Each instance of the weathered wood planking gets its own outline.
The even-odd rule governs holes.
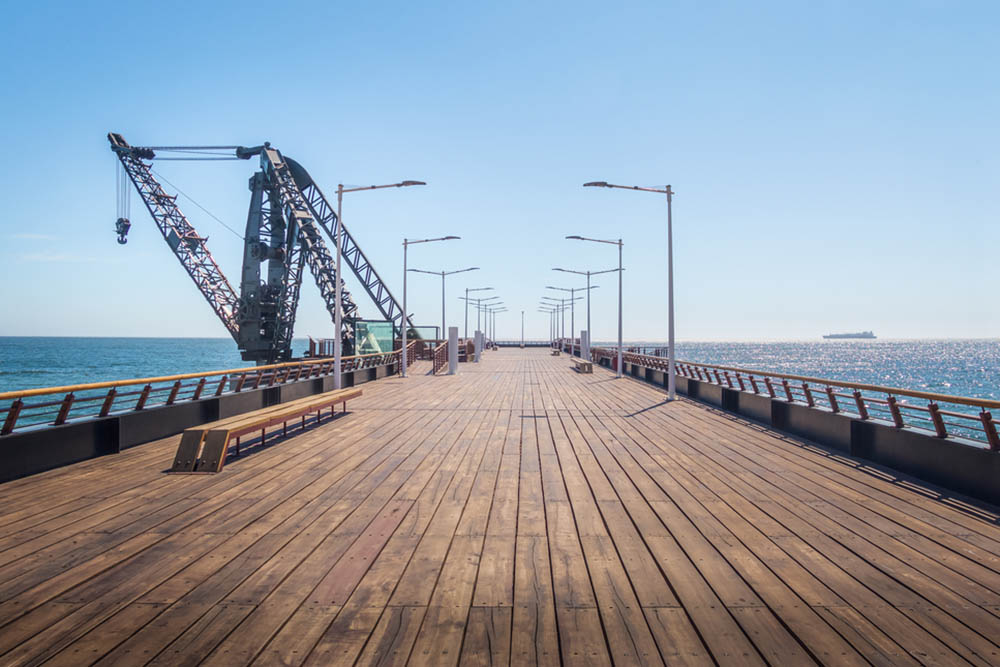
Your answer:
[[[429,376],[429,363],[416,364],[409,379],[390,378],[369,384],[347,418],[312,427],[229,463],[217,477],[176,477],[163,472],[180,436],[0,486],[0,664],[216,664],[413,665],[904,664],[1000,664],[1000,512],[684,399],[668,404],[654,387],[598,369],[591,375],[573,373],[570,360],[537,350],[501,349],[453,376]]]

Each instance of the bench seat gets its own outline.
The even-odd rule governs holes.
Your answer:
[[[182,435],[170,472],[181,473],[212,473],[222,471],[230,441],[235,438],[238,446],[240,436],[261,431],[261,445],[265,441],[267,428],[279,424],[285,425],[293,419],[302,418],[304,424],[305,416],[316,412],[318,420],[323,409],[329,408],[332,412],[336,404],[343,404],[346,412],[346,401],[362,396],[362,389],[347,388],[306,397],[234,416],[186,429]]]
[[[580,373],[593,373],[593,366],[592,362],[577,358],[572,359],[574,366],[573,365],[574,370]]]

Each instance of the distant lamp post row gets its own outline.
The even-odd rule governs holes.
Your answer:
[[[623,243],[622,239],[614,240],[606,240],[589,238],[577,235],[566,236],[567,239],[575,240],[588,241],[613,245],[618,247],[619,260],[618,275],[618,338],[617,361],[617,377],[622,377],[623,351],[622,296],[622,275],[623,271],[622,260],[622,255]]]
[[[417,269],[409,269],[410,272],[422,273],[441,277],[442,297],[441,329],[440,334],[442,341],[447,339],[445,307],[446,294],[445,285],[445,278],[450,275],[477,270],[481,267],[471,267],[463,269],[451,271],[440,271],[440,272]]]
[[[334,367],[334,388],[340,390],[342,381],[342,284],[341,269],[342,247],[342,208],[343,194],[360,191],[426,185],[425,181],[407,180],[397,183],[382,185],[374,185],[361,187],[345,188],[343,184],[338,184],[337,193],[337,219],[335,225],[334,235],[336,250],[335,314]],[[405,281],[404,283],[403,329],[405,329],[406,320],[405,305]]]
[[[667,254],[668,276],[668,390],[669,400],[675,400],[675,378],[674,311],[672,249],[672,199],[674,192],[669,184],[662,188],[656,188],[636,186],[627,186],[611,184],[605,181],[586,182],[583,187],[599,187],[647,192],[666,195],[667,207]],[[621,278],[621,272],[619,272],[619,329],[618,352],[618,377],[622,376],[622,369]],[[621,254],[622,242],[620,238],[617,242],[619,249],[619,271],[621,271]],[[574,236],[568,237],[583,240],[597,240]],[[602,241],[614,244],[614,241]]]
[[[404,251],[403,274],[403,286],[402,321],[401,374],[403,378],[407,377],[407,341],[408,327],[407,304],[407,252],[410,245],[441,241],[456,240],[461,238],[457,236],[452,235],[443,237],[416,240],[404,239],[403,244]]]
[[[574,303],[576,299],[575,291],[587,291],[588,317],[588,336],[589,334],[589,322],[590,290],[596,289],[600,286],[591,286],[589,285],[585,288],[567,288],[552,286],[546,286],[546,289],[556,290],[570,292],[571,296],[570,304],[571,322],[570,338],[571,344],[571,354],[575,356],[576,345],[575,312]]]
[[[590,290],[592,289],[591,282],[591,276],[607,273],[619,271],[619,269],[611,269],[599,271],[579,271],[561,268],[554,268],[555,271],[584,275],[587,277],[587,316],[586,320],[588,337],[588,341],[586,353],[586,360],[591,361],[590,347],[592,347],[593,335],[591,325],[591,311]]]

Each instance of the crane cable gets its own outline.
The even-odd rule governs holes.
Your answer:
[[[179,188],[154,169],[150,168],[150,171],[161,180],[177,191],[181,195],[190,201],[196,206],[240,239],[245,240],[243,236],[218,217],[212,213],[189,195],[184,192]]]

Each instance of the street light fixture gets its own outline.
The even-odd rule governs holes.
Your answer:
[[[424,181],[410,180],[405,180],[398,183],[351,188],[344,188],[343,184],[338,184],[337,195],[337,214],[334,229],[334,237],[336,250],[335,312],[334,316],[336,333],[334,343],[334,389],[341,389],[342,379],[342,291],[341,265],[342,251],[342,206],[343,194],[365,190],[372,190],[396,187],[404,187],[422,185],[426,185]],[[405,329],[407,320],[404,304],[402,316],[402,328]]]
[[[440,275],[442,283],[442,302],[441,337],[443,340],[447,338],[445,311],[445,278],[449,275],[477,270],[481,267],[471,267],[465,269],[450,271],[441,271],[439,272],[416,269],[409,269],[410,272],[422,273],[432,275]]]
[[[675,380],[676,376],[675,365],[674,312],[673,269],[672,246],[672,198],[674,193],[670,184],[662,188],[635,186],[627,186],[611,184],[605,181],[584,183],[584,187],[600,187],[648,192],[666,195],[667,207],[667,256],[668,278],[668,399],[675,400]],[[619,375],[621,371],[621,344],[619,340]]]
[[[403,310],[402,333],[401,362],[401,377],[407,378],[407,328],[408,316],[406,311],[407,299],[407,254],[408,246],[410,245],[441,241],[456,240],[461,239],[458,236],[450,235],[442,237],[415,240],[404,239],[403,244],[404,251],[403,274]]]
[[[576,235],[569,235],[565,239],[596,242],[618,246],[619,261],[618,274],[618,334],[617,375],[618,379],[622,377],[622,359],[623,355],[622,328],[622,252],[623,244],[622,239],[612,240],[595,239]],[[601,182],[593,182],[584,185],[589,186],[601,185]]]

